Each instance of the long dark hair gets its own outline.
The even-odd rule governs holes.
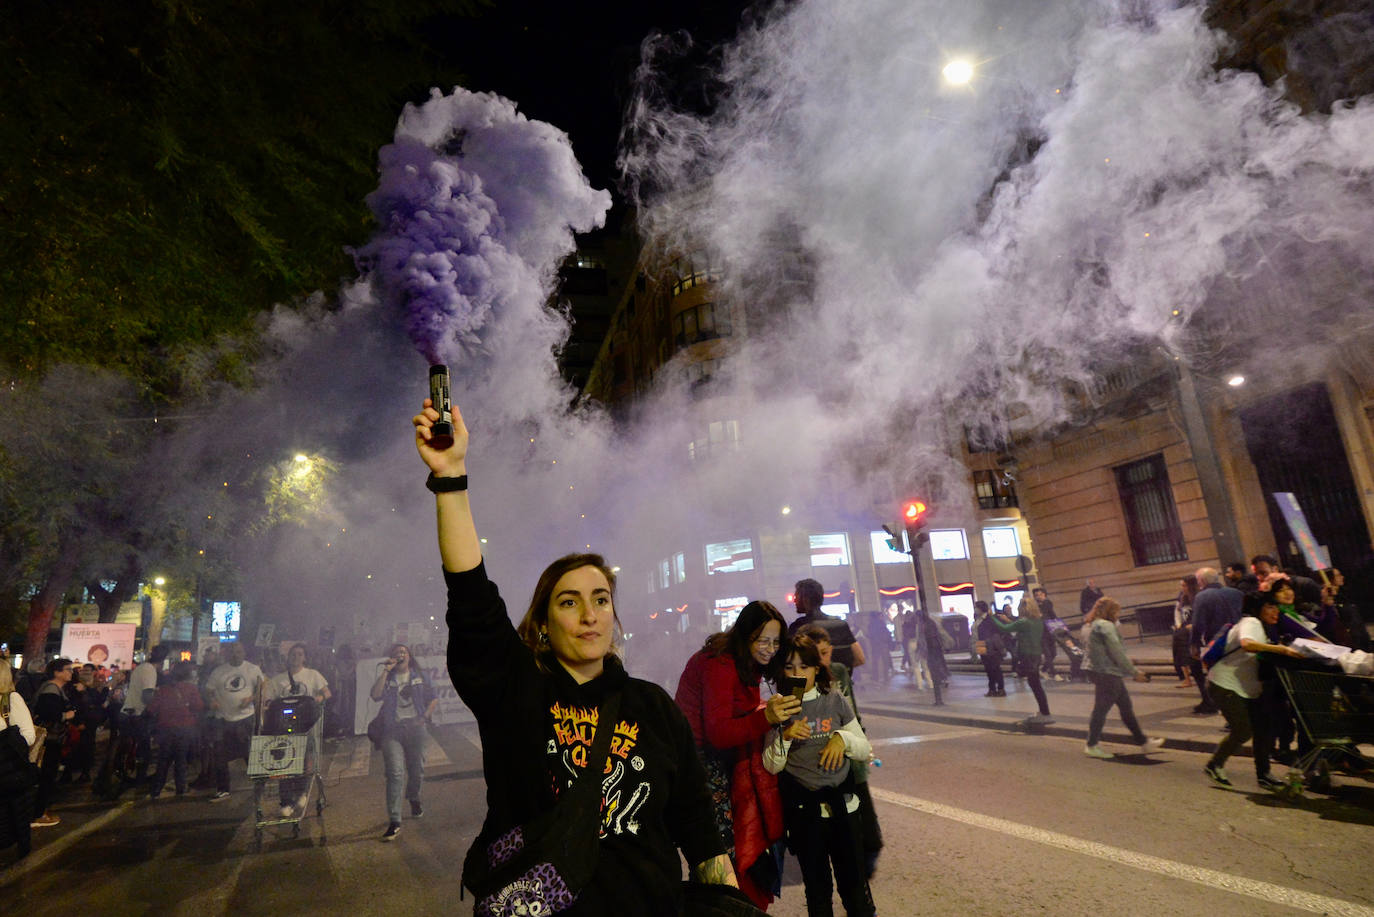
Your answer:
[[[614,620],[612,655],[618,645],[621,632],[621,625],[615,609],[616,576],[601,555],[592,553],[576,553],[563,556],[551,563],[540,575],[526,613],[516,629],[523,642],[533,650],[541,668],[543,668],[542,651],[546,646],[540,639],[541,633],[547,626],[550,601],[557,583],[565,574],[584,567],[594,567],[601,572],[606,579],[610,590]]]
[[[819,650],[814,640],[804,633],[797,633],[783,650],[782,666],[794,654],[800,657],[801,663],[816,668],[815,685],[820,693],[829,693],[832,686],[832,676],[828,667],[822,664]]]
[[[754,659],[752,653],[752,644],[769,621],[777,621],[780,627],[779,640],[779,650],[774,657],[775,661],[785,648],[786,623],[778,609],[769,602],[756,600],[750,602],[742,609],[731,628],[725,632],[711,635],[702,648],[713,656],[729,655],[733,661],[742,684],[751,685],[761,676],[772,682],[776,680],[775,666],[760,667]]]

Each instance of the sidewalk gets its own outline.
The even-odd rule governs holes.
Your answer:
[[[950,685],[942,691],[944,704],[936,707],[931,689],[915,690],[907,673],[894,674],[886,687],[878,685],[859,668],[855,690],[860,712],[960,726],[1009,731],[1027,731],[1023,721],[1038,711],[1035,700],[1027,684],[1008,673],[1005,677],[1006,698],[986,698],[987,680],[981,669],[960,665],[968,656],[951,653],[946,658],[952,663]],[[1146,735],[1166,738],[1166,748],[1210,753],[1223,736],[1224,719],[1219,715],[1203,716],[1191,712],[1201,699],[1196,688],[1180,688],[1172,672],[1168,636],[1128,642],[1126,648],[1135,663],[1153,675],[1151,683],[1127,682],[1134,710]],[[1028,727],[1038,733],[1086,740],[1094,693],[1091,683],[1055,682],[1042,678],[1054,723]],[[1114,707],[1108,715],[1102,741],[1111,744],[1133,744]],[[1056,661],[1057,671],[1067,676],[1068,667],[1061,655]],[[1249,744],[1239,754],[1249,754]]]

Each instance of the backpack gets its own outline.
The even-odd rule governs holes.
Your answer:
[[[9,697],[6,693],[0,706],[0,713],[5,714],[0,721],[0,791],[7,794],[19,792],[38,783],[38,768],[30,762],[30,746],[17,725],[9,724]]]
[[[1233,627],[1233,623],[1228,623],[1223,626],[1204,648],[1200,656],[1200,661],[1209,668],[1217,664],[1227,655],[1226,647],[1228,636]]]

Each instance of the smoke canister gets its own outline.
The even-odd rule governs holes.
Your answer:
[[[432,425],[430,445],[437,449],[445,449],[453,444],[453,433],[450,388],[450,379],[447,366],[443,364],[435,364],[430,367],[429,382],[431,403],[440,415],[440,420]]]

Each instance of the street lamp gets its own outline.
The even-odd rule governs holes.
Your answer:
[[[942,70],[942,74],[946,82],[952,85],[959,86],[967,85],[972,79],[974,72],[974,65],[966,59],[960,58],[950,61]]]

